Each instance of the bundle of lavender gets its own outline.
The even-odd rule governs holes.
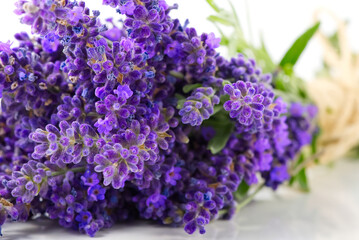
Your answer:
[[[198,230],[201,234],[205,233],[205,225],[215,218],[232,218],[237,206],[237,201],[251,185],[258,184],[260,189],[264,186],[275,189],[291,177],[291,167],[304,146],[310,143],[316,127],[313,121],[317,112],[315,106],[286,101],[278,95],[271,74],[263,73],[255,61],[240,54],[228,61],[216,51],[221,41],[213,33],[197,34],[196,28],[191,28],[170,17],[170,12],[178,6],[170,6],[163,0],[104,0],[102,4],[111,6],[125,18],[121,27],[111,23],[105,26],[99,19],[100,11],[90,11],[84,1],[58,0],[17,0],[15,13],[21,17],[21,22],[31,26],[32,37],[25,33],[15,34],[19,46],[12,47],[10,43],[0,43],[0,78],[1,100],[0,150],[1,156],[0,225],[8,218],[19,221],[25,221],[40,215],[56,220],[62,227],[76,229],[91,236],[101,229],[111,227],[114,223],[134,219],[148,219],[175,226],[182,226],[189,235]],[[239,203],[239,208],[250,200],[250,196]]]

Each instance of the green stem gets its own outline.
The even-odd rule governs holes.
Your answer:
[[[322,149],[315,154],[309,157],[301,163],[295,167],[291,172],[290,170],[290,175],[292,176],[296,176],[300,171],[306,167],[307,167],[308,164],[312,162],[319,157],[324,153],[324,149]]]
[[[222,209],[218,211],[218,216],[222,217],[229,211],[226,209]]]
[[[170,75],[179,79],[184,79],[185,76],[181,73],[177,71],[170,71]]]
[[[237,209],[237,211],[239,211],[244,207],[251,202],[258,192],[265,186],[263,182],[262,184],[260,184],[257,188],[251,195],[247,196],[247,198],[238,204]]]
[[[81,172],[85,171],[86,167],[76,167],[78,168],[66,169],[60,171],[54,172],[50,175],[54,177],[57,176],[59,176],[65,174],[67,173],[65,172],[71,171],[75,173],[77,172]]]

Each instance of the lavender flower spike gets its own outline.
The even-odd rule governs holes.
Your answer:
[[[256,123],[260,126],[262,125],[262,122],[271,122],[273,117],[273,113],[270,107],[273,100],[274,94],[270,90],[265,88],[261,83],[256,84],[256,83],[245,82],[241,81],[237,81],[236,83],[224,85],[224,89],[225,93],[229,95],[230,99],[223,106],[225,110],[229,112],[230,117],[238,120],[239,123],[246,126],[250,126],[251,124]]]
[[[199,126],[204,120],[208,119],[212,115],[214,111],[213,106],[219,103],[219,98],[211,87],[201,87],[194,90],[190,97],[187,98],[184,104],[182,109],[179,111],[179,115],[182,116],[182,122],[185,124],[189,124],[192,126]]]

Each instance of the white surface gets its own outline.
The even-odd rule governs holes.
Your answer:
[[[302,193],[283,187],[275,194],[268,190],[262,192],[257,196],[256,200],[242,210],[231,221],[216,221],[207,226],[207,233],[203,235],[188,236],[181,228],[172,228],[140,222],[135,222],[127,224],[119,224],[110,229],[100,231],[95,238],[100,240],[104,239],[111,240],[119,239],[128,240],[178,240],[187,239],[196,240],[201,239],[236,240],[240,239],[247,240],[353,240],[359,240],[359,160],[353,161],[346,160],[338,163],[334,168],[330,168],[322,166],[310,169],[310,182],[312,190],[309,194]],[[86,240],[90,238],[76,232],[60,228],[57,223],[46,220],[37,220],[27,223],[9,223],[3,226],[4,240],[62,240],[66,239],[77,240]]]

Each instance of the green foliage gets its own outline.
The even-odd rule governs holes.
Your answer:
[[[305,192],[309,192],[310,190],[308,183],[306,172],[306,168],[302,168],[298,173],[292,176],[289,182],[289,185],[292,186],[297,182],[300,189],[301,190]],[[301,153],[295,165],[294,164],[294,169],[295,169],[301,165],[304,161],[305,160],[305,156],[304,153]]]
[[[313,136],[311,144],[311,153],[312,155],[317,154],[318,150],[317,148],[318,144],[318,139],[320,135],[320,130],[318,130]],[[314,161],[317,164],[319,164],[319,159],[317,158],[315,158]]]
[[[183,87],[183,91],[184,93],[188,93],[197,88],[202,87],[202,84],[196,83],[198,84],[188,84]]]
[[[305,86],[303,80],[296,76],[292,66],[288,64],[281,69],[278,69],[274,74],[273,83],[278,96],[280,96],[287,102],[294,102],[294,101],[298,102],[307,103],[311,102],[306,91]]]
[[[215,11],[219,13],[220,12],[220,8],[216,5],[214,0],[206,0],[207,2]]]
[[[305,192],[309,192],[310,190],[308,183],[306,172],[306,170],[304,167],[298,174],[296,177],[296,179],[298,182],[301,190]]]
[[[320,25],[319,21],[317,23],[306,31],[297,39],[286,53],[279,64],[279,66],[283,67],[287,65],[294,66],[310,40],[318,29]]]
[[[250,191],[250,186],[244,181],[242,181],[237,190],[234,194],[237,200],[239,200],[243,199],[247,196],[249,189]]]
[[[232,19],[219,16],[213,15],[212,15],[208,17],[208,20],[212,21],[210,22],[215,22],[228,26],[233,26],[233,24]]]
[[[224,9],[220,8],[216,5],[214,0],[207,0],[207,2],[210,2],[210,6],[214,9],[217,14],[209,16],[208,18],[217,28],[221,35],[221,46],[228,46],[229,54],[234,57],[238,52],[244,53],[247,57],[255,58],[260,64],[262,68],[265,72],[272,72],[276,66],[273,62],[267,51],[263,41],[260,47],[257,47],[253,45],[246,40],[242,30],[238,16],[233,6],[229,0],[231,9],[229,10]],[[232,27],[233,31],[230,36],[225,35],[220,26]]]
[[[175,94],[175,96],[177,100],[177,109],[182,109],[184,104],[186,100],[186,99],[183,95],[179,94]]]
[[[215,131],[215,136],[209,141],[208,148],[212,153],[212,154],[216,154],[220,152],[226,145],[229,138],[234,129],[234,125],[233,121],[230,120],[228,114],[218,114],[214,115],[209,119],[203,122],[204,126],[208,126],[212,127]]]

